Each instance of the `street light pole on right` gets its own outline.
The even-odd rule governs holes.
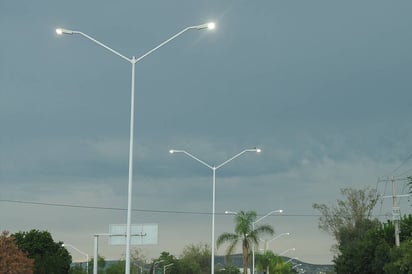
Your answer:
[[[252,224],[252,228],[254,231],[255,227],[255,224],[267,217],[275,213],[281,213],[284,211],[281,209],[277,210],[275,210],[270,212],[262,217],[258,219],[254,222]],[[255,274],[255,245],[256,244],[252,243],[252,274]]]
[[[247,152],[253,152],[260,153],[262,149],[256,148],[252,148],[254,149],[246,149],[235,155],[217,166],[211,165],[203,161],[191,154],[184,150],[178,150],[172,149],[169,151],[171,154],[178,153],[182,153],[193,159],[198,162],[207,167],[213,171],[212,190],[212,222],[211,257],[211,274],[214,274],[214,267],[215,245],[215,192],[216,174],[216,170]]]

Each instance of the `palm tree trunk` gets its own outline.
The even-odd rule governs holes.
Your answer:
[[[243,254],[243,266],[244,274],[245,274],[249,273],[247,272],[248,268],[248,249],[243,244],[242,248]]]

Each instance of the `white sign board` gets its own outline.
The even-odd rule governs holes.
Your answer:
[[[134,224],[130,226],[131,232],[131,245],[149,245],[158,243],[158,224]],[[109,244],[114,245],[126,245],[126,230],[127,226],[124,224],[111,224],[110,227],[110,231]]]

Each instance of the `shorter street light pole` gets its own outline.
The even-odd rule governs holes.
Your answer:
[[[291,258],[285,262],[286,264],[290,262],[292,262],[292,260],[297,260],[300,258],[296,257],[292,257],[294,258]]]
[[[275,213],[281,213],[284,211],[280,209],[281,210],[275,210],[270,212],[262,217],[258,219],[254,222],[252,224],[252,228],[254,231],[255,227],[255,224],[267,217]],[[253,241],[252,244],[252,274],[255,274],[255,245]]]
[[[246,149],[235,155],[217,166],[211,165],[201,160],[200,159],[184,150],[180,150],[172,149],[169,151],[171,154],[178,153],[182,153],[200,163],[213,171],[212,188],[212,224],[211,257],[211,274],[214,274],[214,265],[215,243],[215,194],[216,174],[216,170],[220,168],[235,159],[247,152],[255,152],[260,153],[262,149],[256,148],[252,148],[254,149]]]
[[[160,261],[155,261],[153,264],[153,274],[157,273],[155,272],[156,266],[156,265],[165,261],[163,260],[158,260]]]
[[[90,273],[88,271],[89,255],[86,253],[80,250],[74,246],[70,244],[62,244],[63,247],[70,247],[83,255],[86,256],[86,273]]]
[[[288,249],[280,253],[279,256],[280,256],[284,255],[290,251],[294,251],[297,249],[293,248],[289,248],[291,249]]]
[[[278,235],[272,239],[266,242],[265,249],[265,250],[269,249],[269,243],[270,243],[275,240],[276,240],[281,237],[284,236],[288,236],[291,234],[288,232],[284,233],[282,233]]]
[[[163,274],[167,273],[166,272],[166,269],[174,264],[175,263],[173,263],[163,266]]]

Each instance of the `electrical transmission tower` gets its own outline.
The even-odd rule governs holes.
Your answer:
[[[400,241],[399,237],[400,231],[400,221],[401,215],[400,211],[399,202],[400,198],[404,197],[408,197],[412,196],[412,194],[400,194],[400,195],[396,193],[396,180],[400,180],[404,181],[409,179],[407,178],[400,178],[396,179],[393,175],[391,178],[385,178],[383,179],[379,178],[378,181],[390,181],[392,184],[392,195],[387,196],[383,196],[383,198],[392,198],[392,219],[394,223],[395,229],[395,243],[396,247],[400,247]]]

